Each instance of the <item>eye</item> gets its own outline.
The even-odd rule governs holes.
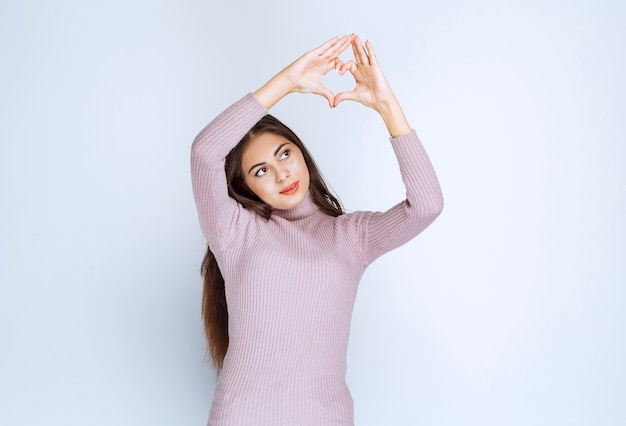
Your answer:
[[[281,153],[280,158],[280,159],[284,159],[289,157],[290,155],[290,151],[291,150],[287,149]]]
[[[259,177],[263,176],[268,172],[268,168],[266,167],[261,167],[256,171],[255,176]]]

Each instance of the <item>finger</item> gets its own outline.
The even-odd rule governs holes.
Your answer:
[[[358,36],[356,36],[353,38],[351,43],[353,52],[354,60],[357,64],[361,64],[360,56],[356,47]]]
[[[349,60],[349,61],[345,63],[341,66],[339,67],[338,72],[339,75],[344,75],[347,71],[354,75],[355,72],[357,71],[358,67],[354,60]]]
[[[365,44],[369,57],[370,63],[373,65],[379,66],[377,58],[373,47],[370,41],[368,39]]]
[[[323,54],[326,50],[327,50],[340,39],[336,36],[334,37],[315,49],[313,50],[319,55]]]
[[[350,45],[351,39],[349,36],[343,36],[333,45],[329,46],[328,49],[319,55],[329,59],[334,58],[338,56]]]
[[[353,43],[353,47],[355,54],[355,58],[359,64],[370,64],[368,55],[361,41],[358,37],[358,36],[354,39]]]
[[[335,97],[334,93],[325,87],[320,87],[315,93],[324,97],[327,99],[331,108],[334,107],[334,101]]]

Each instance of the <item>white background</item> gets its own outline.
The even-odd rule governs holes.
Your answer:
[[[214,384],[213,373],[204,362],[204,342],[200,314],[201,281],[198,270],[206,246],[198,225],[190,184],[189,150],[192,139],[212,117],[303,53],[335,35],[354,31],[372,41],[388,78],[427,149],[441,180],[446,204],[442,216],[417,239],[378,260],[365,274],[356,304],[348,360],[357,425],[626,425],[626,249],[625,144],[626,8],[621,1],[334,1],[298,2],[174,1],[2,1],[0,12],[0,425],[198,425],[206,423]],[[348,209],[385,209],[403,198],[403,189],[382,121],[372,111],[351,103],[330,111],[322,97],[293,95],[271,111],[296,130],[310,148],[327,179]],[[328,85],[335,90],[350,87],[350,79],[329,76]]]

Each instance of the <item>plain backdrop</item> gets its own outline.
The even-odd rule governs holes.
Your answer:
[[[1,0],[0,21],[0,425],[199,425],[206,424],[215,378],[205,361],[200,309],[201,285],[199,266],[206,246],[196,216],[190,182],[189,149],[194,136],[218,113],[306,51],[339,34],[354,32],[372,41],[386,75],[430,155],[444,190],[445,208],[439,219],[416,239],[376,261],[364,275],[354,311],[348,362],[357,425],[626,425],[626,230],[625,161],[626,157],[626,5],[620,1],[330,1],[302,2],[269,0],[261,2],[172,0],[46,1]],[[372,110],[348,102],[331,111],[322,97],[293,94],[271,111],[294,129],[310,148],[327,180],[349,210],[384,210],[404,198],[404,191],[383,123]],[[328,75],[327,83],[334,91],[351,87],[351,79]]]

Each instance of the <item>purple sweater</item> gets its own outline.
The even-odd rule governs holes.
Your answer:
[[[443,203],[440,187],[428,157],[414,132],[392,140],[408,198],[385,212],[357,212],[332,217],[321,212],[309,197],[292,209],[274,211],[270,219],[266,220],[241,206],[228,196],[224,168],[225,156],[267,111],[249,93],[219,115],[198,135],[193,144],[191,161],[193,190],[203,232],[223,274],[229,314],[229,346],[217,384],[209,419],[209,426],[301,426],[353,425],[353,402],[346,383],[346,357],[352,312],[360,278],[369,264],[383,254],[407,242],[427,227],[440,213]]]

